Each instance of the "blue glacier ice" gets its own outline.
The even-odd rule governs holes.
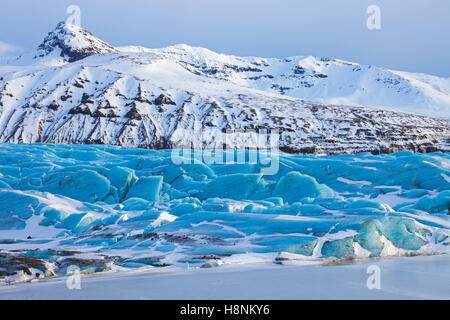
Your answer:
[[[356,258],[450,252],[450,155],[442,153],[418,154],[403,152],[386,155],[361,154],[357,155],[326,156],[279,154],[279,171],[274,175],[265,175],[261,170],[261,165],[244,163],[207,164],[196,159],[190,163],[174,158],[171,150],[147,150],[98,145],[88,145],[0,144],[0,241],[3,252],[28,257],[38,268],[52,263],[55,270],[64,265],[78,263],[86,267],[83,255],[94,257],[90,262],[98,271],[117,264],[124,267],[159,266],[188,263],[198,266],[208,261],[214,266],[232,257],[244,257],[248,253],[289,256],[299,259]],[[0,254],[0,274],[9,270]]]

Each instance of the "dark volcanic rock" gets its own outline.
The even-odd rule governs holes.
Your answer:
[[[175,105],[175,102],[169,97],[163,94],[162,94],[156,98],[155,101],[155,105],[161,105],[166,104]]]

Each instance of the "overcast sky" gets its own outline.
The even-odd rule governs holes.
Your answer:
[[[218,52],[243,56],[282,57],[297,55],[312,55],[335,58],[407,71],[421,72],[450,77],[450,0],[444,0],[291,0],[90,0],[0,0],[0,55],[16,52],[21,48],[31,49],[38,45],[46,34],[59,22],[67,19],[66,8],[73,3],[81,8],[81,25],[95,35],[113,45],[138,45],[155,48],[181,43],[205,47]],[[366,21],[369,16],[366,12],[367,6],[377,4],[381,10],[381,30],[369,30],[366,26]]]

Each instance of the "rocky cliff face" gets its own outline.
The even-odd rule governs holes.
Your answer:
[[[117,50],[108,44],[95,37],[89,32],[75,26],[61,22],[57,26],[54,30],[47,35],[42,43],[38,47],[36,52],[35,59],[46,57],[51,55],[55,56],[59,56],[69,62],[74,62],[95,54],[102,54],[116,52]]]
[[[382,153],[403,150],[412,150],[421,152],[448,151],[450,144],[450,121],[425,116],[371,108],[308,102],[297,97],[306,88],[323,87],[328,78],[336,79],[336,69],[341,64],[342,70],[364,68],[360,65],[322,59],[323,65],[305,66],[306,62],[299,57],[285,60],[254,58],[240,58],[216,54],[206,49],[192,48],[184,45],[162,49],[129,48],[115,48],[96,38],[84,30],[62,23],[46,37],[26,66],[15,66],[14,62],[0,68],[0,142],[41,143],[107,144],[147,148],[166,148],[191,146],[193,141],[201,141],[202,147],[219,147],[226,141],[229,147],[248,147],[247,132],[279,129],[280,149],[291,152],[339,154],[363,152]],[[392,99],[389,109],[406,94],[397,84],[380,80],[375,83],[383,86],[383,90],[400,91]],[[400,82],[404,90],[412,90],[412,84],[405,78]],[[194,129],[200,124],[202,134],[201,140]],[[444,84],[439,97],[447,98]],[[234,132],[232,141],[225,139],[229,132]],[[421,91],[418,96],[424,97],[430,92]],[[374,93],[381,89],[375,86],[370,89]]]

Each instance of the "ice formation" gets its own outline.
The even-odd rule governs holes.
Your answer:
[[[0,144],[0,277],[12,282],[64,273],[68,265],[77,265],[87,272],[105,270],[117,266],[129,268],[188,264],[192,266],[217,266],[223,263],[245,263],[252,254],[281,263],[288,260],[311,260],[356,258],[449,252],[450,218],[450,155],[443,153],[418,154],[403,152],[387,155],[373,155],[366,153],[356,155],[324,156],[279,154],[279,172],[274,175],[261,175],[261,165],[248,163],[206,164],[201,162],[174,164],[172,150],[146,150],[97,145],[82,146]]]

